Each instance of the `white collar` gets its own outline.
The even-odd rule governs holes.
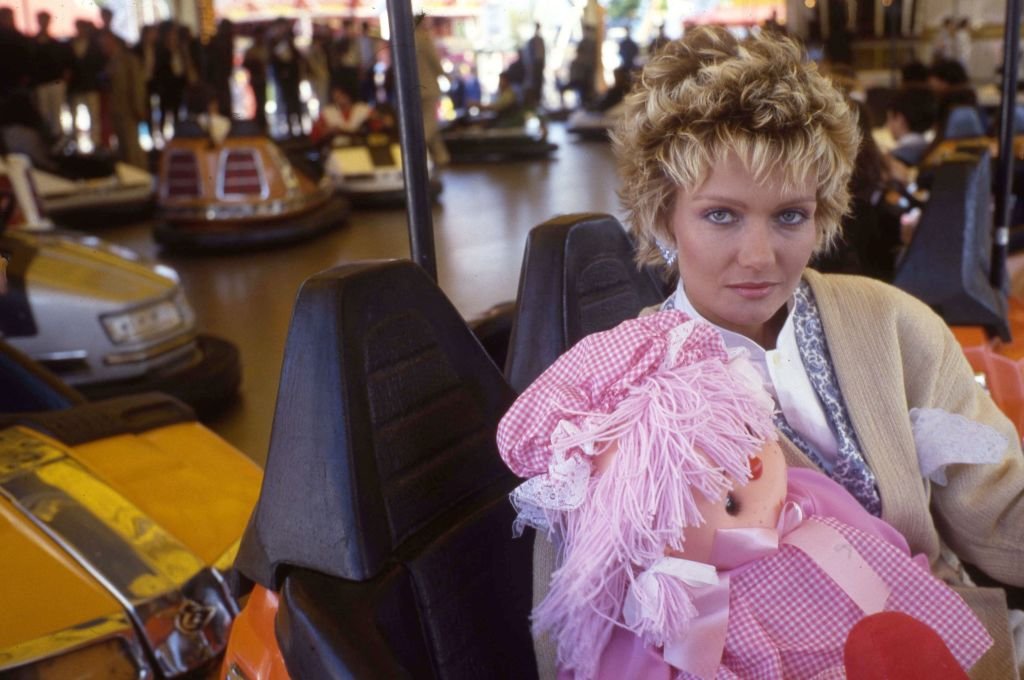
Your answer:
[[[706,322],[718,329],[722,335],[725,345],[730,348],[739,347],[747,348],[751,357],[762,361],[767,351],[757,342],[739,333],[721,327],[709,321],[695,309],[685,292],[682,279],[680,278],[673,296],[674,308],[683,312],[693,318]],[[787,316],[780,335],[792,324],[792,312],[794,303],[792,295],[787,302]]]

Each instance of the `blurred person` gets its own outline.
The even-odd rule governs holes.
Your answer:
[[[914,86],[926,87],[928,83],[929,69],[925,64],[917,60],[909,62],[901,67],[901,83],[903,87]]]
[[[915,165],[921,160],[925,149],[930,142],[929,133],[934,128],[938,113],[938,102],[933,92],[927,88],[909,87],[899,91],[886,109],[886,126],[896,145],[890,152],[891,156],[907,165]]]
[[[354,30],[354,22],[350,19],[345,19],[342,23],[341,31],[331,46],[330,53],[331,82],[341,84],[348,92],[357,92],[359,88],[360,72],[360,50]]]
[[[452,101],[453,108],[457,111],[462,111],[470,107],[481,103],[482,95],[482,89],[474,67],[468,63],[462,63],[457,68],[454,74],[450,76],[451,84],[449,91],[449,96]]]
[[[647,47],[648,57],[655,55],[669,40],[665,32],[665,25],[660,23],[656,34]]]
[[[16,89],[28,87],[31,82],[31,42],[16,28],[13,10],[9,7],[0,7],[0,66],[0,96],[11,93]]]
[[[361,31],[356,40],[359,58],[359,98],[368,102],[372,102],[376,100],[375,68],[377,60],[377,38],[373,35],[368,21],[362,21],[360,27]]]
[[[589,104],[594,95],[594,89],[597,65],[597,52],[598,48],[595,28],[586,23],[583,27],[583,35],[576,47],[576,53],[570,65],[568,89],[576,91],[580,105],[585,106]]]
[[[330,98],[321,109],[320,115],[310,135],[314,142],[336,133],[354,134],[364,132],[366,128],[371,115],[371,107],[364,102],[356,101],[352,93],[339,84],[332,84],[330,88]]]
[[[966,71],[963,65],[953,60],[944,60],[934,64],[930,70],[928,80],[929,87],[935,93],[938,103],[938,132],[937,137],[944,136],[948,118],[953,109],[963,106],[973,107],[977,110],[982,132],[986,127],[985,119],[978,107],[977,94],[971,85]]]
[[[519,92],[512,81],[508,71],[499,74],[499,82],[498,91],[493,101],[488,105],[480,107],[484,110],[493,112],[495,116],[492,125],[497,128],[505,128],[522,126],[525,122],[525,110]]]
[[[109,145],[111,137],[115,134],[111,114],[111,99],[110,84],[105,69],[99,76],[100,108],[100,136],[102,144],[106,149]],[[113,10],[106,6],[100,6],[100,25],[96,32],[96,40],[102,49],[103,38],[108,34],[114,35],[113,26],[115,16]]]
[[[933,64],[949,60],[954,58],[955,28],[955,22],[953,16],[948,16],[943,19],[942,24],[938,27],[932,43],[932,60]]]
[[[102,39],[102,35],[108,33],[113,33],[112,27],[114,16],[114,12],[108,7],[100,7],[100,26],[98,30],[99,35]]]
[[[955,60],[947,59],[938,61],[932,65],[928,77],[928,86],[940,97],[952,89],[969,87],[969,80],[966,70],[962,64]]]
[[[322,108],[330,104],[330,92],[331,76],[329,60],[330,42],[329,29],[325,26],[314,24],[311,42],[306,52],[305,63],[307,67],[308,79],[314,95]]]
[[[626,34],[619,44],[619,49],[620,65],[630,70],[637,66],[636,60],[639,56],[640,48],[633,39],[628,28]]]
[[[962,17],[956,23],[953,35],[952,52],[952,58],[963,66],[965,70],[969,68],[969,64],[972,50],[972,39],[968,17]]]
[[[266,130],[267,126],[266,111],[268,66],[269,60],[264,27],[258,27],[253,36],[253,41],[251,45],[246,51],[243,58],[243,68],[247,70],[249,77],[249,83],[252,90],[255,104],[254,118],[260,129]]]
[[[436,166],[443,167],[449,164],[450,156],[441,135],[438,120],[438,109],[441,98],[441,91],[438,80],[444,73],[431,31],[431,20],[423,14],[417,16],[414,37],[425,138],[426,143]]]
[[[216,32],[205,48],[205,83],[212,87],[221,114],[231,118],[233,109],[232,102],[231,81],[234,69],[234,46],[235,32],[234,25],[229,19],[221,19],[218,24]]]
[[[219,98],[218,94],[211,85],[204,83],[197,83],[188,87],[185,98],[187,115],[206,133],[214,144],[219,145],[226,139],[230,132],[232,124],[231,117],[223,115],[220,109]]]
[[[157,56],[159,35],[155,25],[146,25],[141,28],[139,41],[135,46],[134,51],[141,64],[146,85],[147,101],[147,121],[151,131],[151,135],[155,135],[157,127],[156,120],[153,114],[154,108],[153,99],[156,94],[154,76]]]
[[[606,112],[618,105],[624,100],[632,85],[632,71],[624,66],[620,66],[613,71],[614,79],[613,85],[607,90],[603,96],[590,107],[590,110],[601,112]]]
[[[159,99],[159,115],[154,115],[157,131],[164,136],[167,122],[177,123],[180,118],[185,88],[189,82],[190,60],[189,54],[180,41],[181,35],[172,21],[165,21],[159,27],[159,41],[154,66],[153,85]]]
[[[278,32],[270,49],[269,64],[279,94],[278,111],[283,114],[290,135],[302,133],[302,104],[300,96],[300,85],[304,68],[301,56],[295,46],[292,26],[283,20],[278,23]]]
[[[101,147],[102,127],[100,105],[100,77],[106,65],[106,58],[98,43],[98,38],[95,26],[87,20],[76,20],[76,33],[69,43],[72,52],[71,73],[67,86],[68,102],[75,121],[79,106],[84,106],[88,113],[90,121],[89,132],[94,149]]]
[[[198,37],[193,35],[191,28],[185,24],[177,24],[177,28],[179,43],[186,57],[186,85],[191,85],[197,83],[205,72],[205,57],[202,44]]]
[[[515,90],[517,97],[522,97],[527,77],[527,70],[524,61],[525,46],[517,50],[515,55],[503,72],[506,75],[508,83]]]
[[[138,125],[146,118],[146,93],[144,72],[140,61],[132,51],[128,50],[121,39],[111,32],[106,32],[101,35],[101,47],[106,58],[106,72],[110,87],[110,105],[111,121],[114,133],[117,139],[118,155],[122,161],[148,170],[148,160],[139,143]]]
[[[809,266],[823,273],[838,273],[857,274],[891,282],[901,241],[900,217],[897,211],[888,208],[885,204],[886,188],[892,178],[889,170],[890,164],[875,142],[871,131],[870,120],[866,106],[850,99],[849,104],[858,114],[858,126],[861,132],[861,141],[855,160],[849,187],[851,202],[849,213],[843,217],[839,238],[832,248],[816,255]]]
[[[49,135],[55,139],[62,136],[61,114],[65,103],[67,92],[67,84],[71,70],[71,52],[67,45],[53,38],[49,32],[51,20],[51,15],[44,10],[37,13],[38,32],[33,39],[33,55],[32,59],[35,102],[37,108],[48,128]]]
[[[786,35],[786,27],[778,21],[778,15],[777,11],[773,9],[768,19],[766,19],[762,25],[762,30],[779,35]]]
[[[541,26],[540,22],[535,22],[533,35],[527,42],[523,51],[526,64],[526,80],[524,94],[524,103],[529,108],[536,108],[542,101],[544,82],[545,78],[544,74],[546,65],[546,47],[541,32]]]
[[[397,131],[397,117],[393,108],[388,103],[382,103],[371,108],[370,112],[370,116],[367,122],[367,128],[369,132],[382,133],[386,133],[390,134]]]

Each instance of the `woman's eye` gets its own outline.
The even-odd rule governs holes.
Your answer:
[[[740,502],[734,497],[733,493],[730,492],[726,494],[725,507],[726,512],[731,516],[737,516],[740,511]]]
[[[780,213],[777,219],[782,225],[794,226],[802,224],[807,219],[807,215],[803,211],[795,210],[787,210]]]
[[[715,224],[729,224],[737,220],[731,211],[723,209],[715,209],[707,212],[703,215],[706,219]]]

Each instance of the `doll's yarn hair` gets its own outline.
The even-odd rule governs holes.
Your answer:
[[[671,550],[684,551],[683,529],[704,523],[695,501],[696,492],[711,500],[719,499],[736,483],[746,483],[750,476],[749,460],[775,433],[764,394],[751,389],[750,364],[743,358],[744,371],[715,355],[680,365],[668,361],[633,384],[608,413],[576,413],[577,432],[558,444],[583,452],[618,448],[612,461],[602,472],[591,476],[584,503],[575,509],[550,514],[551,526],[562,539],[560,567],[553,573],[549,592],[533,613],[534,635],[549,633],[557,644],[559,665],[586,679],[594,675],[601,653],[617,625],[623,625],[623,604],[635,578]],[[653,573],[658,582],[656,602],[640,603],[644,611],[653,613],[628,627],[650,644],[660,645],[684,635],[696,610],[682,582],[674,577]]]

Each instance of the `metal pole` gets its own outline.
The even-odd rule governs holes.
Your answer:
[[[386,0],[391,33],[391,52],[394,66],[400,136],[407,203],[407,220],[409,232],[411,258],[418,264],[436,281],[437,275],[425,140],[414,38],[414,23],[410,0]]]
[[[995,199],[996,209],[995,242],[993,248],[991,272],[991,285],[998,290],[1005,291],[1009,288],[1006,281],[1006,260],[1008,252],[1009,233],[1012,217],[1014,200],[1012,191],[1014,156],[1014,113],[1016,101],[1021,20],[1021,0],[1007,0],[1004,34],[1002,96],[999,117],[999,153],[996,175]]]

